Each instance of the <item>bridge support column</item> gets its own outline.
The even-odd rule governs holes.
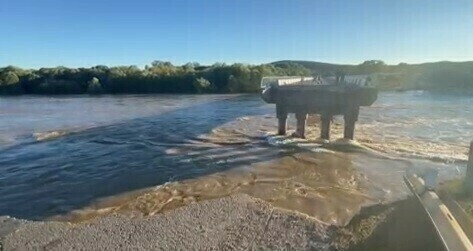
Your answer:
[[[278,120],[278,135],[285,135],[286,133],[287,121],[286,123],[287,119],[287,115],[286,117],[279,117]]]
[[[288,114],[285,109],[279,106],[276,106],[276,112],[278,120],[278,135],[286,135],[287,122],[287,118]]]
[[[349,120],[345,119],[344,132],[344,138],[347,139],[353,140],[354,139],[354,135],[355,125],[356,121],[352,120]]]
[[[330,126],[332,118],[332,116],[330,115],[321,115],[321,133],[320,137],[325,140],[329,140],[330,138]]]
[[[296,117],[297,121],[296,130],[293,134],[292,136],[300,138],[305,138],[305,129],[306,125],[307,113],[303,112],[298,112],[297,114],[296,112]]]
[[[347,139],[353,140],[354,138],[355,122],[358,120],[359,108],[358,106],[351,111],[347,113],[345,113],[344,118],[344,138]]]

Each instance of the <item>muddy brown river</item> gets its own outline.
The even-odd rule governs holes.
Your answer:
[[[473,97],[432,95],[424,92],[387,93],[380,93],[377,103],[370,107],[362,108],[355,135],[356,143],[336,139],[342,136],[343,120],[336,118],[333,127],[333,142],[320,146],[315,139],[319,133],[316,116],[309,119],[307,141],[275,136],[277,122],[273,106],[265,104],[257,95],[136,95],[91,97],[87,96],[44,97],[28,96],[0,98],[0,214],[29,219],[80,221],[115,212],[135,217],[151,215],[203,200],[222,197],[235,193],[244,193],[269,202],[277,207],[307,215],[324,224],[345,225],[365,206],[392,202],[404,198],[408,193],[401,177],[407,172],[438,171],[442,180],[458,177],[463,174],[469,141],[473,138]],[[289,124],[289,130],[294,129],[294,124]]]

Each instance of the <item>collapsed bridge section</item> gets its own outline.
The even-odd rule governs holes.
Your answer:
[[[321,114],[321,133],[320,137],[325,140],[330,140],[330,124],[334,115],[343,115],[345,124],[344,133],[344,138],[353,139],[354,137],[355,124],[358,119],[359,111],[360,106],[371,106],[377,98],[377,89],[369,85],[369,76],[338,76],[334,78],[290,77],[273,77],[263,78],[261,84],[262,90],[262,99],[266,102],[272,104],[276,104],[276,112],[278,120],[278,135],[285,135],[287,126],[287,117],[288,113],[294,113],[297,120],[297,127],[293,137],[305,138],[305,133],[306,119],[308,114]]]

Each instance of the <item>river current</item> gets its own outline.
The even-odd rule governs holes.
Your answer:
[[[138,217],[159,213],[199,201],[242,193],[267,201],[277,207],[307,215],[323,223],[344,226],[362,207],[382,203],[388,203],[405,197],[408,193],[401,177],[407,172],[438,171],[441,180],[460,177],[464,172],[469,142],[473,137],[473,97],[438,95],[418,91],[401,93],[393,92],[381,93],[373,106],[362,108],[355,133],[356,142],[340,141],[344,120],[335,118],[332,128],[332,142],[321,146],[315,141],[319,133],[317,117],[309,117],[307,139],[303,140],[274,136],[277,124],[274,105],[265,104],[258,95],[134,95],[112,96],[25,96],[0,98],[0,214],[35,220],[63,220],[75,222],[106,214],[117,213]],[[289,131],[294,129],[294,118],[290,116]]]

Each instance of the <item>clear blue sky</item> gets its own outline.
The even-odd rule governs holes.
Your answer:
[[[13,65],[28,68],[49,67],[61,65],[71,67],[99,65],[134,65],[143,66],[154,60],[170,61],[177,65],[193,61],[208,64],[219,62],[239,62],[255,64],[284,59],[311,60],[324,62],[357,64],[369,59],[380,59],[391,64],[447,60],[454,61],[473,61],[473,1],[465,0],[382,0],[374,1],[328,0],[324,1],[310,0],[171,0],[167,1],[155,0],[148,1],[138,0],[0,0],[0,66]]]

